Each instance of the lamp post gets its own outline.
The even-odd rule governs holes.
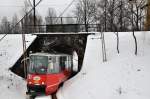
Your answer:
[[[135,42],[135,55],[137,55],[137,41],[134,31],[134,20],[133,22],[134,18],[133,11],[134,7],[133,9],[133,3],[135,3],[135,0],[129,0],[129,3],[131,3],[131,8],[132,20],[132,29],[133,35]]]

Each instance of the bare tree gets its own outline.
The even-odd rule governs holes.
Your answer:
[[[23,16],[26,15],[24,19],[21,21],[22,31],[25,33],[29,33],[29,29],[28,28],[30,27],[27,26],[29,22],[29,16],[27,14],[29,10],[31,5],[30,5],[28,1],[24,1],[24,6],[22,10],[22,14]]]
[[[144,11],[145,13],[145,10],[141,8],[145,5],[146,5],[146,0],[132,0],[132,3],[129,3],[129,7],[130,11],[133,15],[133,20],[134,30],[139,31],[140,29],[141,21],[143,17],[144,12],[143,14]],[[132,10],[133,10],[133,11],[132,12]]]
[[[136,36],[134,32],[135,30],[138,31],[140,30],[140,25],[138,25],[142,22],[140,21],[141,19],[141,15],[142,17],[141,12],[141,8],[145,5],[146,1],[144,0],[132,0],[128,3],[131,3],[129,4],[130,6],[132,15],[131,20],[132,26],[133,36],[135,43],[135,55],[137,55],[137,49],[138,51],[137,46],[137,40]]]
[[[0,28],[1,33],[5,33],[8,34],[6,33],[11,33],[11,27],[10,23],[7,18],[8,17],[4,16],[1,21],[1,25]]]
[[[29,33],[40,32],[38,31],[42,29],[43,28],[39,25],[41,25],[43,20],[42,19],[40,15],[39,15],[37,11],[35,12],[37,12],[35,17],[34,15],[34,12],[32,12],[29,14],[27,14],[29,10],[31,7],[31,6],[28,1],[25,1],[24,3],[24,7],[22,11],[25,16],[26,14],[26,17],[22,20],[21,25],[22,23],[22,29],[25,33]],[[35,19],[35,23],[34,25],[34,21]]]
[[[100,25],[101,29],[103,29],[103,31],[112,31],[116,32],[116,28],[117,30],[118,31],[124,31],[129,29],[127,29],[128,25],[127,25],[129,22],[129,20],[127,20],[129,15],[127,17],[127,13],[130,11],[127,9],[126,8],[126,1],[124,0],[103,0],[99,1],[97,6],[99,10],[98,10],[97,14],[98,12],[97,18],[98,22]]]
[[[127,5],[129,4],[127,4],[128,2],[124,0],[118,0],[118,7],[116,15],[117,19],[116,26],[117,24],[118,30],[119,31],[128,31],[128,29],[129,31],[128,26],[132,25],[130,24],[130,20],[131,16],[130,18],[131,15],[129,11],[130,11]]]
[[[97,21],[99,30],[98,28],[98,30],[101,31],[107,31],[107,27],[108,23],[107,25],[107,20],[108,12],[107,14],[108,10],[107,12],[108,8],[107,10],[108,6],[108,0],[102,0],[98,2],[97,5],[97,10],[98,8],[97,13],[97,17],[96,15],[97,19],[96,17]]]
[[[48,8],[47,15],[45,18],[46,24],[55,24],[57,17],[56,19],[57,16],[56,12],[54,8]]]
[[[43,21],[42,16],[38,15],[37,18],[37,32],[44,32],[45,31],[43,26],[42,28],[42,24],[44,24]]]
[[[116,22],[120,19],[119,18],[118,14],[119,6],[121,6],[122,9],[122,3],[120,4],[120,0],[109,0],[107,3],[108,8],[107,6],[106,10],[107,14],[106,12],[107,16],[106,14],[108,22],[106,23],[108,24],[107,27],[108,29],[106,30],[114,32],[116,31],[116,28],[118,28],[118,23]],[[122,11],[120,14],[122,15]],[[122,21],[121,19],[120,21]],[[122,22],[121,23],[122,25]]]
[[[19,20],[17,14],[13,14],[15,15],[12,17],[11,27],[12,33],[21,33],[21,28],[19,23],[16,27],[16,23],[17,24]]]
[[[97,14],[98,12],[97,18],[100,25],[101,23],[101,27],[102,26],[104,31],[115,31],[116,26],[118,29],[118,31],[130,31],[132,30],[131,26],[132,28],[132,14],[131,7],[132,9],[131,5],[128,0],[103,0],[99,1],[97,8],[101,10],[98,10]],[[140,8],[145,5],[145,1],[147,0],[133,0],[136,2],[133,4],[133,8],[134,26],[135,30],[141,30],[142,24],[143,26],[142,22],[144,14],[145,11],[142,9]]]
[[[94,22],[95,20],[95,15],[97,11],[96,4],[96,0],[78,0],[80,1],[76,4],[76,8],[74,12],[75,15],[78,19],[78,23],[80,24],[84,24],[85,28],[85,31],[88,32],[88,25]]]

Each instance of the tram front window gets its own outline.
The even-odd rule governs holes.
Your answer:
[[[57,60],[60,58],[53,56],[55,57],[49,57],[49,60],[47,72],[49,74],[53,74],[61,72],[60,71],[59,61]]]
[[[32,74],[52,74],[59,73],[65,69],[67,69],[71,68],[71,57],[69,56],[43,56],[35,55],[31,55],[30,58],[30,64],[28,68],[28,72]]]
[[[28,69],[28,72],[31,73],[44,74],[48,73],[47,72],[48,61],[48,57],[46,56],[45,56],[31,55],[30,58],[30,65]]]

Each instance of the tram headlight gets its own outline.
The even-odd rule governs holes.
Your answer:
[[[42,86],[43,85],[46,83],[42,82]]]
[[[32,84],[32,82],[29,82],[29,84]]]

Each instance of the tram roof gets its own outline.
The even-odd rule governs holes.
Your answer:
[[[92,35],[93,34],[94,35],[96,33],[90,32],[85,32],[73,33],[74,32],[70,33],[62,33],[64,32],[57,33],[53,33],[49,32],[47,33],[32,33],[33,35],[42,36],[53,35],[57,35],[55,36],[60,35]]]
[[[38,52],[36,53],[32,53],[29,55],[34,55],[47,56],[72,56],[70,54],[58,53],[46,53],[42,52]]]

